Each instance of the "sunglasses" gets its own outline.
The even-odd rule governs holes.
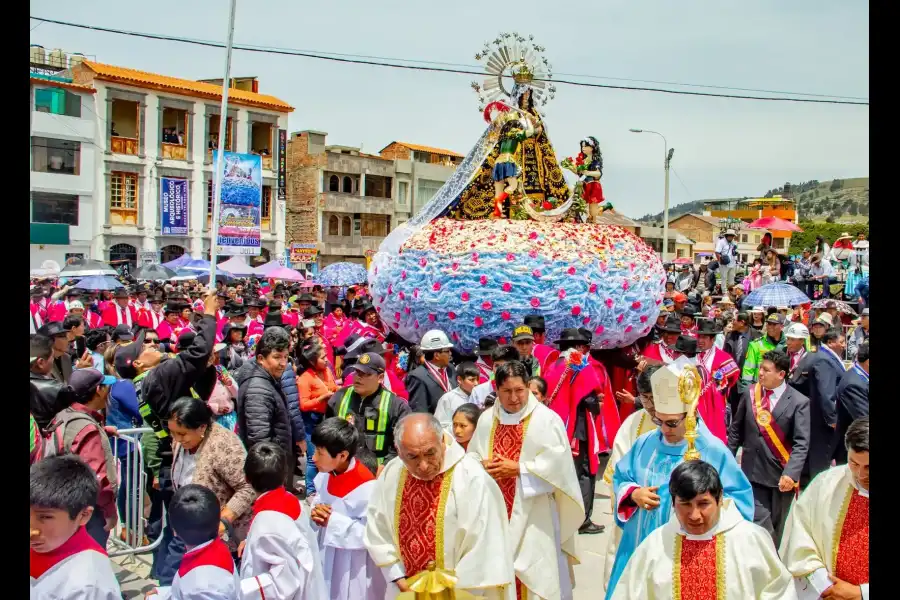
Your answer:
[[[157,339],[145,339],[144,342],[145,346],[147,344],[159,345],[161,340]]]
[[[672,429],[676,428],[686,419],[687,415],[686,415],[676,420],[671,420],[663,421],[654,416],[651,421],[659,427],[664,425],[669,428]]]

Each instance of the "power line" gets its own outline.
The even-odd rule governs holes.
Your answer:
[[[560,79],[547,80],[552,83],[582,87],[629,91],[639,91],[691,96],[766,101],[865,106],[869,105],[868,100],[859,101],[781,96],[755,96],[657,88],[593,83]],[[277,55],[294,56],[350,64],[354,64],[420,71],[484,76],[484,72],[467,68],[440,68],[433,66],[402,64],[380,60],[374,60],[288,49],[267,48],[244,45],[234,45],[233,50]],[[38,21],[76,28],[162,41],[167,41],[216,48],[225,48],[224,44],[211,41],[125,30],[80,24],[57,20],[30,17]]]
[[[689,199],[692,197],[691,193],[686,186],[677,171],[674,167],[670,167],[670,168],[675,175],[676,177],[687,194]]]

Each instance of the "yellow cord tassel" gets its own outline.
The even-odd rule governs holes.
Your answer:
[[[401,593],[397,596],[397,600],[474,600],[474,596],[468,592],[454,589],[458,580],[453,571],[437,568],[433,561],[428,563],[428,568],[407,580],[410,591]]]

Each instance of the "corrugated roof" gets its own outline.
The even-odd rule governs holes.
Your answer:
[[[641,237],[651,239],[662,239],[663,235],[663,227],[651,227],[641,226]],[[668,234],[669,240],[672,240],[679,244],[692,245],[696,242],[676,230],[670,228]]]
[[[600,216],[600,221],[605,223],[627,227],[642,227],[641,224],[620,213],[613,211],[604,211]]]
[[[671,227],[672,223],[681,219],[689,216],[697,218],[706,222],[712,225],[718,226],[721,224],[722,218],[691,213],[688,213],[675,218],[676,219],[670,219],[669,226]]]
[[[398,141],[393,141],[380,151],[382,152],[392,145],[395,144],[402,146],[414,151],[425,152],[461,158],[464,156],[451,150],[450,150],[427,146]]]
[[[89,93],[95,93],[96,89],[90,85],[86,85],[52,80],[41,77],[30,76],[30,80],[32,84],[37,84],[68,89],[72,89],[73,91]]]
[[[80,64],[94,73],[96,78],[101,80],[116,81],[137,87],[143,87],[219,100],[222,98],[221,87],[213,84],[150,73],[138,70],[98,63],[90,61],[84,61]],[[280,112],[292,112],[294,108],[277,97],[235,89],[229,89],[229,101],[238,104],[261,107]]]

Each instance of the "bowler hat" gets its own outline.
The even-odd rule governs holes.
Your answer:
[[[478,348],[475,355],[482,356],[491,356],[494,349],[498,346],[498,342],[494,338],[481,337],[478,342]]]
[[[323,313],[323,311],[318,305],[314,304],[304,309],[304,318],[311,318],[315,316]]]
[[[665,322],[663,326],[657,326],[658,330],[662,332],[671,333],[681,333],[681,326],[680,319],[674,314],[670,313],[667,317]]]
[[[714,336],[722,332],[722,330],[715,319],[704,318],[698,320],[698,324],[697,335],[705,335]]]
[[[523,324],[529,326],[533,332],[545,332],[545,320],[544,316],[540,315],[526,315],[523,320]]]
[[[562,330],[559,338],[555,342],[556,346],[567,345],[565,346],[578,345],[584,345],[592,343],[590,339],[584,337],[583,333],[577,328],[566,328]]]
[[[691,336],[680,335],[676,341],[674,346],[674,350],[683,354],[688,357],[694,357],[697,353],[697,340]]]

